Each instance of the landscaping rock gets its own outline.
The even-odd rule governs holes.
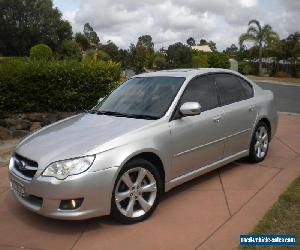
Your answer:
[[[7,126],[6,120],[4,119],[0,119],[0,126],[5,127]]]
[[[12,132],[12,136],[16,138],[19,138],[24,137],[29,134],[29,131],[25,130],[13,130],[15,131],[10,131]]]
[[[59,115],[55,113],[51,113],[47,114],[47,115],[42,122],[42,126],[45,126],[55,122],[59,120]]]
[[[32,132],[37,130],[41,128],[41,123],[39,122],[32,122],[32,124],[30,130]]]
[[[7,128],[0,126],[0,139],[2,140],[6,140],[11,138],[11,136],[10,132]]]
[[[28,113],[30,114],[26,114],[26,117],[29,121],[34,122],[41,122],[45,119],[44,118],[45,115],[41,113]]]
[[[31,122],[30,122],[26,120],[20,119],[22,118],[15,119],[11,118],[7,118],[6,121],[6,127],[10,128],[12,130],[26,130],[30,129],[31,125]]]

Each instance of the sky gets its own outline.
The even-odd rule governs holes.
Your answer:
[[[60,9],[63,14],[63,18],[69,21],[72,25],[74,32],[82,32],[84,24],[89,22],[99,36],[101,43],[106,43],[109,39],[122,48],[128,48],[131,43],[136,43],[139,36],[146,34],[151,35],[157,49],[163,47],[167,48],[168,45],[179,41],[185,43],[189,37],[194,37],[197,43],[202,38],[216,42],[218,50],[222,50],[229,46],[233,43],[238,44],[238,38],[240,34],[246,32],[249,20],[254,19],[258,20],[263,24],[270,24],[277,33],[283,38],[296,31],[300,31],[300,0],[160,0],[59,0],[54,0],[54,5]]]

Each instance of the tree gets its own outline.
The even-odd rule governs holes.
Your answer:
[[[209,41],[208,44],[210,48],[213,52],[216,52],[217,51],[216,44],[215,42],[211,41]]]
[[[226,48],[223,52],[228,55],[228,56],[232,58],[236,58],[239,50],[237,46],[235,44],[231,44],[231,46]]]
[[[205,39],[201,39],[199,43],[199,45],[207,45],[208,43]]]
[[[174,44],[173,44],[168,47],[167,54],[167,60],[169,63],[171,67],[176,68],[190,67],[191,65],[192,54],[192,50],[190,47],[183,44],[179,42],[178,42]]]
[[[0,54],[7,56],[24,56],[29,54],[29,49],[36,44],[42,43],[49,45],[55,52],[58,48],[63,40],[67,40],[72,38],[72,29],[70,23],[62,19],[62,14],[58,9],[53,7],[52,0],[0,0],[0,7],[1,12],[0,17]]]
[[[94,45],[98,46],[100,42],[100,40],[97,34],[93,29],[89,23],[87,23],[84,25],[84,29],[83,32],[85,36],[90,43],[90,44],[94,44]]]
[[[78,44],[83,52],[84,51],[85,51],[89,49],[90,45],[88,40],[85,36],[85,35],[79,32],[75,34],[75,40]]]
[[[122,69],[127,69],[131,67],[132,67],[131,58],[130,52],[128,50],[124,49],[120,49],[119,52],[119,61],[120,59]]]
[[[108,54],[113,61],[118,62],[120,61],[119,50],[116,44],[111,41],[108,41],[108,43],[104,45],[102,45],[101,44],[100,49]]]
[[[82,54],[79,46],[77,42],[73,40],[66,40],[62,42],[62,43],[57,54],[57,58],[59,59],[68,60],[81,61],[82,59]]]
[[[251,20],[248,24],[248,28],[247,32],[241,35],[239,39],[240,45],[242,45],[245,41],[249,41],[254,42],[254,43],[258,48],[259,68],[259,75],[263,74],[262,73],[262,55],[264,46],[265,46],[271,43],[275,40],[279,39],[278,34],[273,31],[271,26],[267,24],[263,26],[262,27],[258,20]]]
[[[195,39],[192,37],[191,37],[186,40],[188,41],[186,41],[189,46],[195,46],[196,44]]]
[[[210,40],[209,43],[207,40],[203,39],[201,39],[198,45],[201,45],[199,46],[204,45],[208,45],[213,52],[217,51],[216,44],[216,43]]]
[[[161,70],[167,68],[167,62],[166,58],[164,54],[160,52],[156,52],[154,62],[154,67]]]
[[[133,68],[135,69],[136,73],[139,73],[144,71],[145,67],[152,68],[154,59],[154,44],[152,41],[152,37],[149,35],[144,35],[139,37],[137,42],[136,45],[132,44],[130,46],[130,52],[132,63]]]

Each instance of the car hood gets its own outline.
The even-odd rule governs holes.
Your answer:
[[[19,144],[16,149],[16,153],[39,163],[39,168],[45,168],[49,163],[60,160],[67,159],[84,155],[91,150],[109,141],[154,122],[153,120],[148,120],[102,115],[92,114],[86,113],[68,118],[53,124],[38,131],[28,137]]]

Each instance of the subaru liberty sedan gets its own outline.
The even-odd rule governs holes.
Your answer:
[[[276,131],[278,119],[272,92],[263,90],[252,81],[233,71],[221,69],[180,69],[141,74],[127,80],[103,99],[90,111],[63,120],[43,128],[24,139],[17,147],[9,163],[10,181],[12,192],[19,203],[31,210],[42,215],[54,218],[76,220],[105,215],[111,215],[122,223],[137,223],[149,217],[158,205],[161,195],[174,187],[245,156],[255,163],[263,160],[267,156],[269,144]]]

